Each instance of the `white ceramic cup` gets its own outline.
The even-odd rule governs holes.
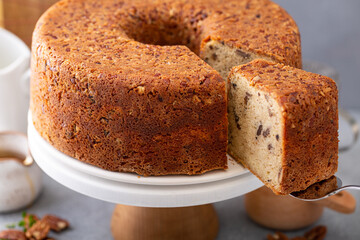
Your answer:
[[[29,100],[30,60],[30,50],[18,37],[6,30],[0,28],[0,131],[20,131],[26,134],[27,124],[27,113],[29,106]]]

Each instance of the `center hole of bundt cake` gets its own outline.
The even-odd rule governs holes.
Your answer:
[[[208,14],[202,11],[194,13],[194,16],[190,17],[185,17],[175,9],[152,9],[141,9],[141,7],[137,9],[132,8],[126,10],[126,13],[120,17],[119,22],[122,29],[127,35],[129,37],[141,43],[164,46],[175,45],[185,45],[192,51],[198,54],[200,45],[200,30],[199,23],[207,18]],[[127,19],[121,19],[125,17]]]
[[[209,13],[203,9],[193,12],[187,16],[183,16],[183,14],[172,9],[153,9],[149,10],[148,8],[144,9],[140,8],[137,9],[131,8],[119,15],[119,21],[121,29],[125,32],[127,36],[141,43],[164,46],[175,45],[183,45],[187,47],[201,58],[217,71],[225,80],[231,68],[248,62],[259,57],[254,54],[241,49],[228,46],[224,41],[208,39],[202,43],[203,26],[209,19]],[[200,52],[200,44],[202,46]]]
[[[234,48],[229,47],[222,41],[217,41],[211,40],[206,42],[200,54],[200,50],[201,40],[199,30],[194,26],[190,27],[183,24],[170,21],[138,24],[137,28],[124,28],[126,34],[131,38],[141,43],[164,46],[175,45],[183,45],[187,47],[201,58],[217,71],[224,79],[226,79],[231,68],[248,62],[258,57],[253,54]],[[132,29],[137,29],[136,31],[132,31]]]
[[[146,44],[158,45],[162,46],[179,45],[186,45],[189,49],[197,54],[200,42],[196,41],[194,32],[192,35],[192,31],[188,29],[184,29],[184,28],[180,23],[168,22],[161,22],[157,23],[145,24],[135,31],[131,31],[131,29],[125,30],[127,35],[137,41]]]

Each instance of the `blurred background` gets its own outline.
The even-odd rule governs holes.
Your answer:
[[[338,71],[340,78],[340,103],[343,108],[360,108],[360,77],[358,77],[358,71],[360,67],[360,1],[356,0],[349,0],[345,1],[337,0],[319,0],[315,1],[309,0],[296,1],[280,0],[274,0],[287,10],[297,23],[300,29],[302,41],[302,51],[304,60],[312,60],[320,62],[333,67]],[[31,42],[31,37],[34,26],[37,20],[43,12],[58,0],[0,0],[0,25],[19,36],[29,47]]]
[[[345,1],[337,0],[319,0],[315,1],[309,0],[296,1],[282,0],[275,0],[275,2],[285,8],[288,12],[296,21],[300,30],[302,43],[302,52],[304,60],[313,60],[321,62],[334,67],[339,74],[340,80],[340,105],[345,108],[360,108],[360,78],[358,74],[360,67],[360,1],[356,0],[349,0]]]

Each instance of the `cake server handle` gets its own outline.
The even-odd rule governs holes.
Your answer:
[[[343,152],[348,150],[352,148],[354,146],[358,139],[359,135],[359,126],[354,117],[347,111],[341,108],[339,108],[339,113],[345,120],[350,126],[352,131],[353,136],[352,141],[351,143],[345,146],[339,148],[339,152]]]
[[[347,191],[343,191],[324,199],[314,202],[315,204],[319,204],[324,206],[337,212],[339,212],[345,214],[350,214],[354,212],[356,208],[356,201],[353,195]]]

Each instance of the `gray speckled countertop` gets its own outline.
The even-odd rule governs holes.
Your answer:
[[[113,204],[87,197],[66,188],[44,175],[44,189],[38,200],[29,208],[26,211],[42,216],[48,213],[52,213],[63,217],[67,219],[71,222],[72,228],[58,235],[52,233],[52,236],[59,240],[66,239],[88,239],[86,240],[112,239],[110,229],[110,220],[114,206]],[[226,201],[220,202],[214,204],[218,214],[220,222],[220,230],[218,236],[218,240],[247,239],[265,239],[266,235],[273,232],[272,230],[260,227],[249,219],[246,214],[243,204],[243,197],[238,197]],[[323,216],[315,225],[321,224],[328,226],[328,234],[326,239],[330,240],[349,239],[360,239],[360,210],[358,209],[352,215],[343,215],[330,210],[326,209]],[[354,148],[344,153],[341,153],[339,157],[339,170],[337,175],[341,177],[344,184],[360,184],[360,142],[358,142]],[[5,225],[20,220],[21,216],[21,211],[12,213],[0,214],[0,230],[5,229]],[[340,121],[340,138],[341,144],[350,141],[350,130],[343,121]],[[307,229],[289,232],[287,234],[292,237],[302,235]],[[360,111],[352,111],[358,122],[360,122]],[[360,192],[353,192],[353,194],[357,200],[360,200]]]

